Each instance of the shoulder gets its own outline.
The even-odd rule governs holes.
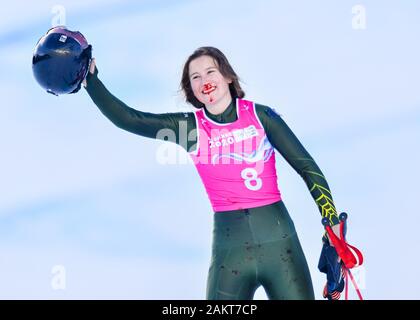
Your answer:
[[[285,123],[283,119],[281,114],[277,112],[277,110],[273,107],[266,105],[254,102],[255,108],[255,112],[258,118],[263,126],[265,130],[269,135],[279,129],[284,127]]]
[[[183,120],[187,121],[191,119],[194,119],[194,112],[175,112],[171,113],[166,113],[167,116],[175,120],[179,121]]]
[[[281,118],[281,113],[280,115],[274,107],[273,107],[255,102],[254,103],[256,112],[261,121],[269,121],[270,119]]]
[[[186,128],[188,132],[189,132],[197,127],[196,120],[197,119],[196,114],[199,110],[195,110],[195,111],[173,113],[173,120],[177,125],[177,127],[184,126],[186,125]]]
[[[195,122],[194,112],[168,112],[166,113],[146,113],[146,115],[155,121],[155,123],[166,128],[172,128],[176,130],[181,126],[185,126],[185,122],[188,127],[194,126]]]

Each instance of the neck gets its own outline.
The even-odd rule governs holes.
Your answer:
[[[231,103],[232,102],[232,98],[230,94],[228,95],[216,103],[211,105],[206,105],[206,108],[208,112],[214,115],[217,115],[223,113],[228,107]]]

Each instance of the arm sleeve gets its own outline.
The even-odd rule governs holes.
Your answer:
[[[103,114],[113,123],[118,127],[122,129],[145,137],[170,141],[178,144],[187,149],[187,141],[189,148],[191,143],[187,138],[190,131],[195,128],[195,122],[193,112],[183,113],[168,113],[158,114],[140,111],[129,107],[123,102],[110,93],[97,76],[98,72],[96,67],[94,74],[88,73],[86,90],[93,101]]]
[[[338,224],[339,221],[329,186],[325,177],[312,157],[306,150],[292,131],[280,116],[269,107],[260,105],[256,105],[256,110],[270,142],[273,146],[304,180],[322,216],[328,218],[332,225]]]

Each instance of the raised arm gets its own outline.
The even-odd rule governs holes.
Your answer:
[[[113,123],[118,127],[127,131],[146,137],[156,139],[156,138],[163,139],[163,135],[158,135],[158,132],[163,129],[167,129],[172,130],[177,141],[170,141],[184,146],[185,143],[180,138],[180,134],[179,129],[180,125],[185,125],[189,130],[194,129],[190,127],[195,125],[193,113],[168,113],[158,114],[140,111],[129,107],[123,102],[110,93],[98,77],[98,70],[95,64],[95,60],[92,60],[89,73],[83,84],[92,100],[104,115]]]

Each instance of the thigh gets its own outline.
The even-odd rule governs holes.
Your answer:
[[[260,280],[266,292],[269,299],[294,300],[314,300],[314,295],[312,282],[308,266],[302,249],[296,233],[285,239],[262,244],[258,255],[259,259],[258,267]]]
[[[245,247],[234,247],[226,249],[214,249],[208,275],[207,286],[207,300],[251,300],[257,288],[255,266],[255,260],[248,251],[250,250]]]

